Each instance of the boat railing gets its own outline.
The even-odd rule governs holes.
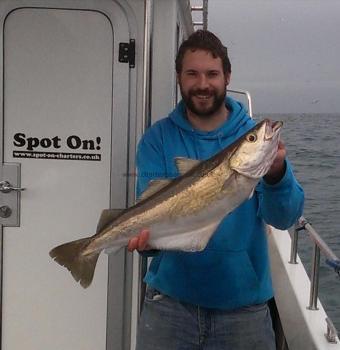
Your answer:
[[[247,107],[248,113],[250,117],[253,117],[252,101],[251,97],[250,92],[246,90],[234,89],[227,89],[227,92],[231,93],[236,94],[244,95],[247,102]]]
[[[206,30],[208,26],[208,0],[202,0],[202,5],[192,6],[191,7],[191,11],[194,12],[201,12],[202,14],[202,20],[198,21],[193,21],[193,23],[194,27],[198,26],[202,26],[204,30]]]
[[[319,278],[320,266],[320,252],[326,257],[326,264],[333,269],[340,277],[340,260],[332,250],[311,225],[304,217],[300,217],[294,228],[291,244],[291,250],[289,263],[293,264],[297,264],[298,246],[298,240],[299,232],[303,230],[307,232],[310,238],[314,244],[312,266],[311,274],[310,295],[309,303],[306,309],[313,310],[318,310],[317,302],[318,300]],[[330,318],[326,318],[327,328],[327,332],[325,335],[330,344],[336,342],[337,330],[332,322]]]

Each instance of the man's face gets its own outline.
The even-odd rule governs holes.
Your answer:
[[[226,94],[226,87],[229,83],[230,79],[230,74],[228,73],[224,74],[221,57],[214,58],[210,52],[198,49],[195,51],[188,50],[184,56],[182,66],[182,71],[176,76],[179,84],[183,100],[185,103],[187,108],[198,117],[207,119],[217,113],[223,106]]]

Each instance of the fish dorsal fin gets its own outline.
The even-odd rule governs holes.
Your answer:
[[[186,173],[196,166],[202,162],[199,160],[186,158],[184,157],[176,157],[175,160],[176,166],[181,176],[182,175]]]
[[[147,188],[140,196],[138,200],[138,202],[139,202],[149,197],[163,188],[167,185],[173,180],[169,179],[160,179],[158,180],[151,180],[148,187]]]
[[[98,233],[106,226],[118,216],[124,209],[106,209],[102,211],[101,216],[98,223],[96,233]]]

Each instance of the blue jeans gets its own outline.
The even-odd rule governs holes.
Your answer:
[[[148,287],[138,330],[136,350],[230,350],[275,350],[275,338],[268,306],[264,304],[251,306],[231,311],[213,310],[179,302],[158,292],[154,289]]]

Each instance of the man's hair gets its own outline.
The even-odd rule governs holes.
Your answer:
[[[184,40],[179,48],[176,59],[176,72],[181,73],[183,60],[185,54],[188,50],[195,51],[198,49],[207,51],[211,53],[214,58],[221,58],[224,73],[231,73],[231,64],[228,55],[227,47],[223,46],[220,40],[211,32],[207,30],[198,30],[193,33],[185,40]]]

